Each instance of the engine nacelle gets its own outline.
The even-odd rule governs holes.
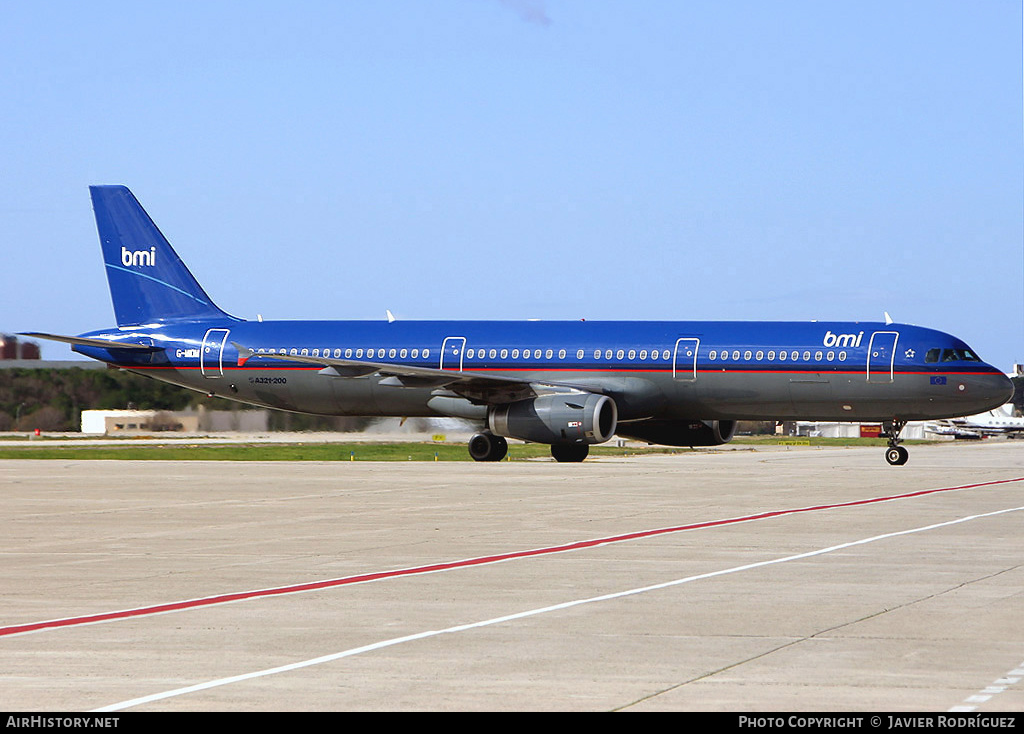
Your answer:
[[[649,443],[671,446],[717,446],[728,442],[733,438],[736,428],[736,421],[698,421],[649,420],[640,422],[621,424],[618,428],[618,434],[623,437],[645,441]]]
[[[489,411],[488,422],[490,431],[496,435],[534,442],[551,444],[580,443],[593,444],[605,442],[615,434],[617,423],[617,408],[615,402],[607,396],[588,393],[547,395],[494,407]]]

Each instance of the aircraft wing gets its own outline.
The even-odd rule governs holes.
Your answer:
[[[280,354],[258,353],[232,341],[233,346],[238,350],[240,366],[253,357],[267,358],[319,366],[323,368],[320,373],[330,377],[350,378],[374,374],[383,376],[382,384],[398,387],[442,388],[454,394],[482,404],[500,404],[551,393],[566,392],[601,393],[598,389],[563,383],[541,382],[469,371],[446,370],[390,363],[325,357],[316,357]]]

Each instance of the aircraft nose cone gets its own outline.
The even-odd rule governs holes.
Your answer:
[[[984,403],[986,407],[981,410],[988,410],[1003,405],[1013,397],[1015,388],[1013,382],[1004,374],[996,372],[980,376],[970,388],[970,394],[976,401]]]

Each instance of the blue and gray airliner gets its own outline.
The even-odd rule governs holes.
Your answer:
[[[880,421],[889,440],[886,459],[897,466],[908,460],[899,435],[907,421],[941,419],[980,413],[1003,404],[1012,396],[1012,382],[955,336],[927,328],[882,322],[460,321],[252,321],[233,317],[215,305],[129,190],[122,186],[95,186],[90,189],[117,326],[74,336],[34,333],[29,335],[70,343],[74,351],[116,367],[205,393],[264,407],[319,415],[458,417],[478,425],[468,450],[477,461],[499,461],[507,455],[507,437],[548,444],[557,461],[582,462],[591,446],[618,436],[669,446],[712,446],[730,441],[740,420]]]

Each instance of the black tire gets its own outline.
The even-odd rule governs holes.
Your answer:
[[[899,466],[905,465],[909,457],[909,452],[905,447],[899,446],[894,447],[890,447],[886,450],[885,455],[887,461],[890,465]]]
[[[479,433],[472,436],[468,444],[468,449],[471,457],[476,461],[501,461],[507,455],[508,447],[506,438],[489,433]]]
[[[553,444],[551,447],[551,456],[558,462],[581,462],[585,460],[589,453],[589,445],[585,444]]]

